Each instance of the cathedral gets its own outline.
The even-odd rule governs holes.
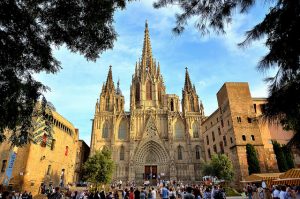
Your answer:
[[[124,97],[120,89],[119,84],[115,87],[112,75],[112,68],[110,65],[106,81],[103,85],[99,99],[96,103],[91,138],[91,154],[106,147],[112,151],[112,157],[115,163],[115,170],[113,176],[114,180],[131,181],[142,182],[147,179],[153,180],[157,179],[189,181],[197,181],[201,180],[200,165],[204,158],[204,148],[201,136],[201,122],[204,117],[204,110],[195,88],[191,81],[187,68],[185,72],[185,81],[183,84],[181,104],[179,96],[172,94],[167,94],[162,75],[160,71],[160,65],[155,60],[152,53],[149,31],[147,21],[145,25],[143,49],[141,59],[136,64],[130,87],[130,112],[124,111]]]

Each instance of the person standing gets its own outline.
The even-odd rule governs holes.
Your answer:
[[[279,198],[282,199],[286,199],[286,186],[281,186],[281,189],[279,194]]]
[[[138,188],[136,188],[136,190],[134,192],[134,199],[140,199],[140,192]]]
[[[133,187],[131,187],[129,193],[129,199],[134,199],[134,194]]]
[[[195,199],[195,197],[192,193],[192,187],[187,187],[186,191],[188,192],[184,195],[184,199]]]
[[[167,188],[166,188],[164,183],[161,193],[161,195],[162,199],[168,199],[169,197],[169,192]]]
[[[55,187],[55,189],[54,194],[53,192],[50,196],[50,199],[61,199],[62,197],[61,193],[60,192],[60,188],[59,187]]]
[[[278,186],[275,186],[273,191],[272,194],[272,198],[275,199],[279,199],[279,197],[280,191]]]
[[[146,199],[146,195],[145,190],[143,187],[140,193],[140,199]]]
[[[152,187],[152,192],[151,190],[152,195],[152,199],[156,199],[156,189],[155,191],[154,187]]]

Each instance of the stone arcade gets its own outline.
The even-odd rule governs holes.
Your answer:
[[[181,112],[179,96],[172,94],[166,94],[163,77],[160,71],[160,65],[153,59],[148,27],[147,22],[145,26],[142,59],[136,63],[135,71],[130,88],[130,112],[124,112],[124,97],[119,87],[119,81],[116,89],[112,77],[112,69],[110,66],[106,82],[103,85],[100,96],[100,100],[96,103],[93,123],[91,143],[91,154],[106,147],[112,150],[112,155],[116,165],[114,175],[114,180],[132,181],[141,182],[146,179],[171,179],[187,181],[199,181],[201,177],[200,172],[200,160],[204,158],[204,149],[200,135],[201,129],[201,122],[204,117],[204,112],[202,104],[196,92],[195,86],[191,82],[187,69],[186,68],[184,87],[182,91]]]

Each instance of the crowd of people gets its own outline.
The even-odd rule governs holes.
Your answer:
[[[244,192],[248,199],[300,199],[300,186],[279,185],[275,185],[270,188],[267,187],[263,181],[261,185],[259,184],[252,184],[248,183],[244,188]]]
[[[226,195],[224,189],[220,186],[214,186],[211,188],[207,186],[199,185],[195,185],[191,186],[187,185],[183,186],[169,186],[165,184],[160,186],[134,187],[123,188],[119,186],[112,187],[111,191],[107,192],[101,191],[90,191],[86,190],[82,191],[66,191],[63,195],[64,198],[77,199],[226,199]],[[55,190],[53,193],[48,195],[48,199],[60,199],[63,194],[59,194],[59,190]]]
[[[168,181],[164,181],[154,186],[142,184],[144,186],[130,186],[136,183],[125,183],[123,187],[121,183],[112,184],[109,192],[101,191],[91,191],[86,188],[80,190],[65,188],[61,191],[60,187],[55,187],[42,185],[41,188],[40,193],[49,199],[126,199],[226,199],[226,193],[222,186],[218,185],[209,186],[204,184],[195,185],[191,185],[180,183],[171,183]],[[244,198],[251,199],[300,199],[300,186],[274,186],[271,188],[267,187],[264,181],[260,184],[247,184],[244,188]],[[6,192],[0,193],[0,199],[32,199],[31,193],[24,192],[20,193],[12,191],[13,192]]]

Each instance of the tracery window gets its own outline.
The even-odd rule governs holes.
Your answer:
[[[137,82],[136,87],[135,98],[136,102],[140,101],[140,84],[138,83]]]
[[[102,138],[106,139],[107,138],[109,137],[109,132],[110,130],[108,122],[106,121],[103,125],[102,134]]]
[[[183,158],[183,147],[182,146],[178,146],[178,160],[182,160]]]
[[[184,138],[184,126],[182,122],[183,121],[178,120],[175,125],[175,138],[179,139]]]
[[[125,140],[127,136],[127,125],[126,120],[125,120],[121,121],[121,122],[119,126],[118,139],[121,140]]]
[[[200,159],[200,146],[198,145],[196,145],[195,149],[196,155],[196,159]]]
[[[199,126],[195,123],[194,122],[192,129],[193,127],[193,138],[199,138],[198,127]]]
[[[193,96],[191,96],[190,101],[190,111],[194,112],[195,111],[194,106],[194,100]]]
[[[125,151],[124,146],[121,146],[120,149],[120,160],[124,160],[125,158]]]
[[[106,106],[105,110],[108,111],[109,111],[109,98],[107,96],[106,101]]]
[[[149,80],[146,84],[146,99],[148,100],[152,100],[152,92],[151,83]]]
[[[174,103],[173,99],[171,99],[170,106],[170,110],[173,111],[174,111]]]
[[[162,94],[162,90],[161,92],[162,87],[161,89],[161,83],[159,83],[158,86],[158,100],[160,103],[162,99],[162,95],[161,97]]]

